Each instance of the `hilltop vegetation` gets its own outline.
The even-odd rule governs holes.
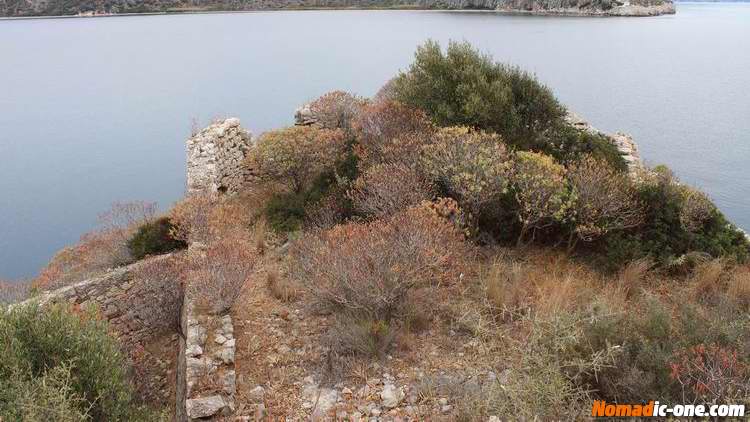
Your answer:
[[[494,61],[465,43],[452,43],[444,50],[430,41],[417,50],[414,63],[370,100],[336,90],[312,102],[304,125],[267,132],[256,139],[242,164],[251,177],[236,195],[191,193],[160,219],[138,207],[121,207],[106,220],[119,221],[56,258],[36,284],[47,287],[112,265],[197,242],[205,253],[181,256],[169,273],[191,272],[201,283],[190,287],[201,306],[215,314],[229,313],[236,322],[237,412],[239,416],[334,417],[376,416],[425,420],[487,420],[490,416],[577,420],[590,413],[592,399],[625,402],[750,404],[750,274],[748,238],[725,218],[705,194],[678,181],[667,168],[628,167],[608,136],[579,130],[565,121],[566,109],[533,75]],[[214,392],[221,381],[208,372],[193,391]]]

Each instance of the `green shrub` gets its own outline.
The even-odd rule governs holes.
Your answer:
[[[681,263],[694,253],[707,254],[713,257],[729,257],[739,262],[745,262],[750,254],[750,244],[743,233],[727,221],[721,212],[704,196],[693,189],[679,183],[665,166],[654,168],[655,174],[639,185],[638,201],[646,206],[644,223],[636,230],[625,233],[616,233],[605,237],[601,246],[606,257],[605,265],[609,268],[616,268],[633,259],[643,257],[651,257],[661,266],[680,268],[685,267]]]
[[[564,163],[572,162],[585,155],[592,156],[597,159],[608,162],[614,168],[623,172],[627,170],[627,165],[617,148],[611,139],[601,134],[593,134],[589,132],[575,128],[567,124],[559,124],[550,133],[550,141],[540,145],[540,150],[545,153],[552,156],[557,160]]]
[[[265,207],[265,215],[273,230],[279,233],[289,233],[299,230],[309,219],[311,212],[318,214],[321,207],[328,205],[333,206],[340,219],[349,218],[353,213],[353,207],[351,202],[342,186],[345,186],[358,177],[358,158],[350,149],[334,166],[334,170],[318,174],[300,191],[288,191],[274,194]]]
[[[498,133],[508,142],[523,149],[538,148],[544,141],[545,133],[559,125],[562,121],[565,111],[548,88],[539,83],[533,76],[517,68],[494,62],[489,56],[482,55],[468,43],[450,43],[444,55],[437,42],[429,41],[417,49],[414,62],[407,72],[401,73],[392,83],[397,101],[424,110],[438,126],[466,126]]]
[[[174,227],[168,217],[162,217],[141,226],[132,237],[128,240],[127,245],[132,256],[137,260],[142,259],[147,256],[166,253],[175,250],[185,248],[187,245],[184,241],[173,238]]]
[[[511,168],[510,157],[499,135],[473,131],[463,127],[454,128],[445,128],[437,132],[429,143],[423,146],[421,165],[423,171],[431,181],[444,190],[442,193],[457,200],[459,205],[474,214],[480,213],[483,208],[496,206],[500,197],[507,192],[509,175]]]
[[[0,352],[3,357],[0,361],[0,416],[8,420],[73,420],[116,421],[147,420],[147,412],[135,402],[132,387],[126,375],[125,359],[116,340],[108,335],[106,323],[98,319],[92,311],[74,312],[68,305],[56,305],[42,310],[32,305],[0,310]]]
[[[565,221],[570,205],[570,193],[565,178],[566,169],[547,155],[538,153],[521,151],[515,155],[511,177],[511,189],[518,205],[517,215],[522,226],[518,241],[518,245],[522,242],[528,230],[541,229]]]

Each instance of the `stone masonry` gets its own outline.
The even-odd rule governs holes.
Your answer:
[[[145,342],[166,331],[175,329],[177,322],[177,312],[164,318],[165,312],[165,299],[172,303],[177,302],[172,298],[164,298],[168,293],[160,283],[156,283],[146,277],[139,277],[139,270],[146,265],[152,265],[157,261],[171,259],[172,255],[163,255],[112,270],[100,276],[52,291],[45,292],[40,295],[14,306],[20,306],[34,302],[44,306],[55,303],[69,303],[83,307],[95,304],[112,327],[121,344],[127,349],[135,345]],[[176,289],[173,294],[179,294]]]
[[[251,145],[251,134],[240,127],[240,121],[236,117],[215,122],[188,139],[187,144],[187,190],[189,194],[198,192],[213,193],[226,193],[230,194],[238,192],[249,176],[243,166],[241,165]]]
[[[213,315],[197,306],[197,298],[191,297],[190,284],[205,282],[196,278],[193,272],[188,274],[180,322],[185,337],[181,339],[178,361],[176,419],[180,421],[209,420],[228,416],[233,413],[236,390],[236,373],[234,368],[235,342],[231,315]],[[233,194],[239,192],[251,175],[242,163],[252,144],[251,135],[240,127],[239,119],[231,118],[212,124],[187,140],[187,182],[188,194]],[[204,244],[189,241],[188,255],[204,253]]]

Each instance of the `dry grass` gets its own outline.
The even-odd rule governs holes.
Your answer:
[[[689,282],[694,299],[698,301],[715,298],[717,294],[721,289],[722,282],[727,269],[728,264],[726,260],[719,258],[699,264],[695,269],[689,278]]]
[[[730,278],[728,283],[727,292],[731,300],[735,303],[742,309],[746,311],[750,311],[750,268],[746,266],[735,271]]]
[[[0,305],[10,304],[22,301],[29,297],[31,289],[31,284],[28,282],[17,281],[19,282],[8,282],[0,280]]]
[[[266,269],[266,285],[271,295],[275,298],[283,302],[291,302],[296,300],[300,295],[300,290],[296,284],[286,278],[281,276],[278,268],[272,267]]]
[[[632,261],[622,268],[617,277],[617,283],[626,298],[630,298],[641,289],[646,281],[646,277],[649,271],[653,267],[653,262],[649,259],[645,258]]]

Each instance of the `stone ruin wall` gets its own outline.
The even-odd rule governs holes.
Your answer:
[[[55,290],[43,292],[38,296],[12,306],[27,306],[35,303],[42,307],[60,303],[67,303],[85,309],[91,306],[95,306],[103,318],[107,320],[124,353],[137,360],[141,375],[134,380],[142,398],[154,402],[167,402],[172,388],[171,363],[175,359],[153,354],[148,349],[151,344],[174,344],[176,356],[177,331],[179,320],[179,309],[182,298],[182,293],[177,280],[154,275],[148,269],[164,265],[166,260],[173,259],[175,253],[151,258],[112,270],[104,274]]]
[[[233,413],[236,391],[236,374],[234,366],[235,342],[231,315],[212,315],[202,310],[196,303],[196,298],[191,297],[190,289],[186,287],[180,322],[185,337],[180,339],[178,363],[176,416],[178,421],[207,420],[225,417]],[[238,119],[231,118],[215,122],[187,140],[187,194],[235,194],[240,191],[253,174],[242,164],[252,144],[251,134],[242,128]],[[207,377],[221,383],[221,389],[208,392],[200,391],[200,383]],[[197,242],[189,242],[188,254],[202,254],[204,245]],[[203,281],[189,274],[185,286]]]
[[[187,144],[187,194],[203,192],[208,193],[225,193],[232,194],[240,191],[245,182],[251,176],[242,164],[247,153],[252,144],[250,133],[241,127],[239,119],[230,118],[215,122],[188,139]]]

